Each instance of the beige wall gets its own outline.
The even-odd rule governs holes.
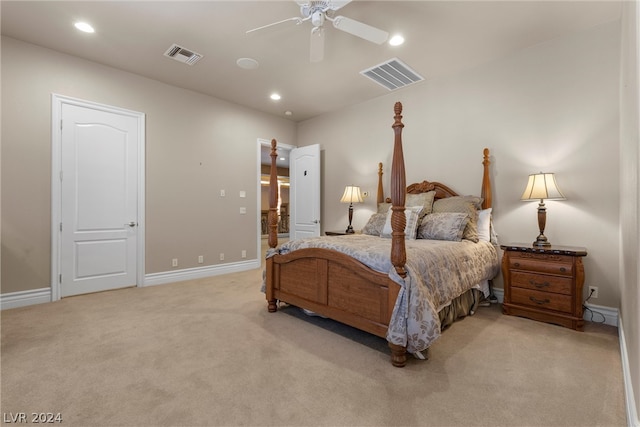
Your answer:
[[[295,145],[296,123],[213,98],[8,38],[2,37],[2,44],[2,253],[2,293],[50,287],[51,137],[51,94],[55,93],[146,113],[146,273],[170,271],[172,258],[179,258],[179,269],[198,266],[197,255],[204,255],[205,266],[241,261],[241,250],[247,250],[247,259],[257,259],[258,209],[257,138],[276,139],[282,143]],[[247,207],[247,215],[239,215],[239,206]],[[218,194],[225,188],[227,196],[223,200]],[[240,190],[246,191],[246,199],[239,199]],[[219,261],[219,252],[225,252],[225,261]]]
[[[621,112],[621,144],[620,157],[621,161],[620,174],[621,199],[620,232],[621,239],[620,278],[622,297],[620,313],[621,325],[624,332],[633,395],[635,396],[635,414],[628,413],[630,417],[629,425],[638,425],[638,411],[640,407],[640,262],[640,230],[639,226],[640,216],[640,87],[640,8],[637,2],[625,2],[623,9],[622,28]]]
[[[548,215],[546,233],[552,243],[587,247],[589,255],[585,260],[586,285],[599,286],[599,297],[594,304],[618,308],[620,300],[618,267],[619,253],[619,133],[618,112],[620,23],[616,22],[526,49],[509,57],[454,76],[428,81],[356,106],[303,122],[298,129],[299,146],[320,142],[324,160],[323,193],[323,229],[338,229],[347,224],[347,208],[338,202],[344,186],[353,183],[372,193],[364,205],[355,206],[354,228],[363,227],[374,208],[378,161],[384,162],[385,180],[388,184],[393,137],[393,103],[400,100],[404,106],[404,150],[408,183],[426,179],[445,182],[461,194],[479,194],[482,169],[482,148],[491,148],[494,193],[495,225],[501,242],[532,242],[538,234],[536,209],[537,203],[519,201],[529,174],[542,170],[554,172],[568,200],[547,202]]]

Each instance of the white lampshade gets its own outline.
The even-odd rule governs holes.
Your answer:
[[[342,203],[362,203],[363,199],[361,194],[360,187],[356,186],[347,186],[344,191],[344,192],[340,201]]]
[[[520,200],[538,200],[549,199],[562,200],[566,198],[559,189],[556,182],[555,177],[553,173],[541,173],[529,175],[527,186]]]

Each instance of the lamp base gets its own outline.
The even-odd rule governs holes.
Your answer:
[[[354,230],[352,226],[353,210],[353,205],[351,202],[349,208],[348,212],[349,224],[345,232],[345,233],[349,234],[353,234],[354,232]]]
[[[533,243],[532,245],[536,247],[547,247],[551,246],[551,244],[548,240],[547,237],[542,234],[540,234]]]
[[[544,233],[546,222],[546,208],[543,199],[540,199],[540,202],[538,206],[538,220],[539,230],[540,234],[537,236],[536,241],[532,242],[534,247],[547,247],[551,246],[551,245]]]

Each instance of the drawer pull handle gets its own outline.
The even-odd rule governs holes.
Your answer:
[[[566,273],[566,268],[565,267],[561,267],[560,270],[560,271],[564,273],[565,271]]]
[[[520,263],[519,262],[515,262],[514,265],[515,267],[519,267],[520,265]]]
[[[549,299],[540,300],[535,298],[535,297],[532,296],[528,298],[533,302],[539,305],[547,304],[551,302],[550,301]]]
[[[536,282],[533,280],[529,280],[529,283],[537,288],[541,289],[542,288],[549,287],[550,285],[550,283],[549,282],[545,282],[539,283],[541,282]]]

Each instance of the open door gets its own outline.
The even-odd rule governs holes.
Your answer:
[[[292,240],[308,237],[320,236],[320,148],[318,144],[291,149],[290,157],[290,201],[291,205],[290,238]]]

